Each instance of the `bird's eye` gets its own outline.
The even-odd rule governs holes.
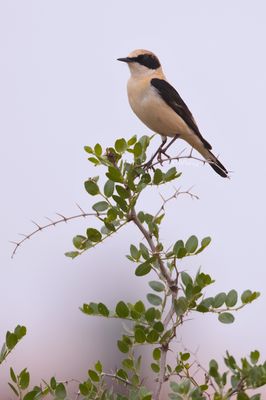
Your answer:
[[[142,54],[138,56],[136,60],[139,64],[143,65],[150,69],[156,69],[160,67],[160,63],[158,59],[154,55],[150,54]]]

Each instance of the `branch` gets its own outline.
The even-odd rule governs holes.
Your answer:
[[[135,224],[139,229],[145,238],[149,245],[152,253],[156,256],[158,261],[160,270],[168,285],[171,290],[176,290],[176,284],[175,280],[172,280],[172,279],[166,268],[157,251],[156,247],[154,243],[151,235],[149,231],[145,229],[143,225],[140,221],[136,214],[135,208],[133,207],[130,214],[130,218]]]
[[[60,218],[56,220],[55,221],[47,217],[45,218],[51,221],[47,224],[42,226],[33,221],[34,226],[35,224],[37,228],[35,230],[28,234],[19,234],[24,237],[23,238],[23,239],[17,242],[13,241],[10,242],[15,245],[15,247],[12,253],[11,258],[13,258],[17,251],[20,246],[28,239],[29,239],[36,234],[41,231],[48,228],[64,222],[66,223],[71,220],[76,219],[83,217],[87,217],[92,216],[98,217],[100,215],[106,215],[106,213],[87,213],[81,209],[82,208],[78,205],[76,206],[80,209],[81,213],[73,216],[67,217],[61,214],[57,213],[57,214]]]
[[[180,191],[181,187],[180,187],[176,189],[173,195],[166,199],[160,194],[160,196],[163,202],[162,206],[160,208],[156,214],[155,213],[154,219],[158,217],[161,212],[165,210],[165,207],[167,203],[181,195],[188,195],[192,198],[190,199],[199,199],[199,197],[191,192],[192,187],[188,189],[185,191]]]
[[[116,380],[120,381],[126,385],[136,387],[134,384],[127,380],[117,375],[112,374],[108,373],[103,373],[105,372],[101,373],[101,377],[109,377]]]
[[[161,257],[158,253],[151,234],[143,225],[138,218],[134,207],[133,207],[130,214],[130,218],[135,224],[141,232],[145,238],[149,245],[152,254],[156,256],[161,273],[166,281],[168,286],[172,293],[172,300],[171,307],[165,318],[163,323],[164,327],[164,330],[166,330],[175,312],[174,306],[174,302],[177,296],[177,292],[178,290],[177,286],[178,276],[173,280],[171,276],[164,264]],[[161,345],[160,371],[158,379],[158,383],[156,388],[154,400],[159,400],[162,387],[165,380],[165,376],[166,364],[167,353],[169,349],[169,343],[173,337],[170,337],[166,342]],[[177,192],[171,198],[177,197]],[[163,207],[165,205],[164,201]],[[160,208],[159,212],[162,210]]]
[[[161,165],[166,162],[168,161],[170,163],[175,160],[178,161],[185,159],[186,160],[192,159],[202,163],[203,165],[208,164],[210,165],[214,163],[205,159],[199,158],[201,157],[196,157],[192,155],[193,147],[191,151],[189,154],[190,155],[182,155],[186,149],[183,149],[177,156],[173,157],[167,156],[166,158],[162,158],[151,164],[150,168],[154,168],[155,166],[159,164]],[[233,171],[228,171],[229,173]],[[229,179],[230,179],[229,175],[228,178]]]

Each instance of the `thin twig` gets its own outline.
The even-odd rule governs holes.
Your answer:
[[[117,375],[112,374],[108,373],[103,373],[105,372],[101,373],[101,377],[109,377],[116,380],[120,381],[126,385],[135,387],[135,385],[129,381]]]
[[[28,234],[21,234],[19,235],[23,235],[23,239],[19,241],[15,242],[16,241],[10,241],[13,245],[14,243],[15,247],[12,253],[11,258],[13,258],[19,247],[28,239],[29,239],[36,234],[41,231],[50,227],[55,226],[58,224],[65,222],[65,223],[71,220],[76,219],[83,217],[87,217],[92,216],[98,217],[100,215],[106,215],[106,213],[87,213],[82,210],[82,214],[73,215],[75,216],[66,217],[63,215],[58,213],[56,214],[60,216],[60,218],[54,221],[47,217],[45,218],[51,221],[47,224],[43,225],[42,226],[33,221],[32,221],[37,227],[35,230]]]

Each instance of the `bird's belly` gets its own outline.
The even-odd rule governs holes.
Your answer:
[[[183,119],[176,114],[159,96],[154,93],[137,98],[129,96],[129,101],[132,108],[134,112],[144,124],[148,126],[151,130],[162,135],[172,137],[177,134],[181,135],[187,133],[188,128]]]

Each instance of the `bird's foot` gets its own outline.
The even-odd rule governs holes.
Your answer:
[[[145,169],[145,170],[152,169],[154,170],[154,166],[152,165],[153,161],[153,159],[150,159],[149,161],[141,165],[141,167]]]
[[[162,158],[162,154],[170,160],[171,158],[166,152],[166,150],[162,149],[161,150],[158,154],[157,158],[158,162],[162,165],[164,160]]]

